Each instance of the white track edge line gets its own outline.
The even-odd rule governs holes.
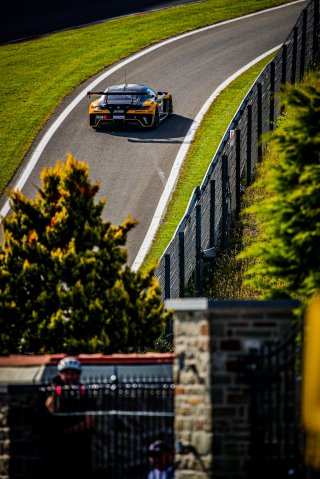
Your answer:
[[[281,44],[264,53],[237,71],[222,83],[211,95],[204,104],[198,113],[186,135],[184,140],[179,150],[174,163],[167,182],[151,222],[149,229],[136,257],[131,268],[133,271],[137,271],[140,267],[145,257],[151,246],[153,240],[164,214],[177,180],[180,169],[187,154],[193,140],[195,134],[204,116],[214,101],[219,95],[230,83],[247,70],[266,57],[277,51],[283,45]]]
[[[40,141],[19,179],[17,183],[12,189],[22,190],[22,189],[46,146],[55,132],[66,118],[77,105],[86,95],[87,91],[92,89],[102,81],[115,72],[124,66],[141,57],[155,50],[173,42],[204,31],[224,25],[252,17],[261,14],[296,4],[305,2],[307,0],[296,0],[296,1],[275,7],[228,20],[191,31],[163,41],[133,55],[112,68],[101,75],[96,79],[85,89],[80,92],[77,96],[59,116]],[[3,217],[7,215],[10,210],[10,203],[8,199],[0,211],[0,224]]]

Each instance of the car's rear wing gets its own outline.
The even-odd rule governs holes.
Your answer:
[[[99,91],[101,92],[93,91],[88,91],[86,95],[90,98],[91,95],[101,95],[108,96],[112,95],[112,96],[116,95],[121,96],[132,96],[136,95],[138,96],[145,95],[147,94],[140,91],[123,91],[109,92]]]

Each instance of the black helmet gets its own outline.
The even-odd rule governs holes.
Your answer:
[[[165,452],[167,453],[172,452],[172,449],[169,444],[162,440],[158,440],[152,443],[151,443],[148,449],[148,456],[158,456]]]

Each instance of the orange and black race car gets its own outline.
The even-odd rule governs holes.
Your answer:
[[[149,86],[134,84],[123,84],[108,87],[104,92],[91,91],[87,92],[88,98],[92,95],[101,95],[100,97],[92,101],[89,107],[89,114],[90,126],[96,128],[108,125],[122,124],[135,125],[144,128],[157,128],[161,122],[173,112],[173,106],[171,93],[165,92],[154,92]]]

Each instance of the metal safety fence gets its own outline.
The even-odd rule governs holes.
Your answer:
[[[162,441],[172,452],[174,448],[174,385],[171,378],[121,378],[114,376],[75,385],[48,384],[10,387],[10,413],[7,421],[10,426],[10,478],[20,477],[26,479],[55,478],[66,479],[72,477],[83,479],[97,479],[109,477],[115,479],[146,479],[152,466],[148,452],[150,445],[157,441]],[[173,453],[169,459],[173,461]]]
[[[263,70],[244,99],[226,131],[213,158],[201,185],[194,189],[185,214],[177,228],[170,243],[161,257],[154,274],[159,280],[164,299],[186,296],[186,290],[192,279],[195,286],[195,295],[200,296],[202,292],[202,273],[205,261],[213,261],[218,249],[226,249],[228,245],[231,221],[239,214],[241,207],[241,188],[251,184],[256,164],[261,160],[264,147],[260,140],[263,135],[273,129],[281,111],[280,103],[277,97],[282,84],[295,82],[302,79],[307,68],[317,61],[319,50],[319,0],[311,0],[302,12],[288,37],[274,58]]]
[[[239,358],[243,366],[243,376],[249,385],[250,397],[249,421],[250,431],[250,458],[248,464],[248,478],[253,479],[257,477],[261,479],[281,479],[285,477],[297,477],[301,479],[309,477],[307,468],[304,462],[303,453],[305,446],[304,432],[301,423],[301,376],[302,352],[302,341],[297,341],[297,337],[303,337],[303,322],[301,321],[293,326],[290,332],[283,340],[275,342],[266,342],[258,349],[254,349]]]

